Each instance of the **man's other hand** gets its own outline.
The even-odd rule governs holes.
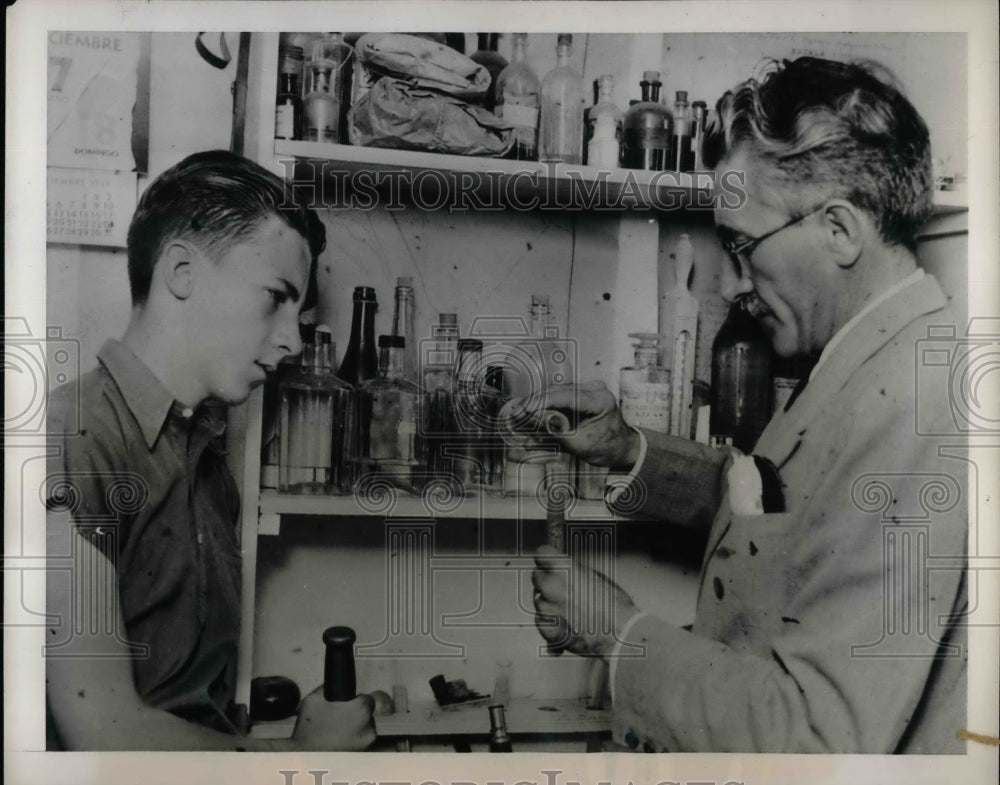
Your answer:
[[[322,685],[304,698],[301,704],[292,742],[294,749],[324,751],[360,751],[370,746],[376,738],[373,716],[374,701],[370,695],[362,694],[350,701],[338,702],[328,702],[324,699]]]

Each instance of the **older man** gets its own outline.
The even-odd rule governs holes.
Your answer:
[[[625,494],[645,499],[644,512],[660,519],[709,528],[693,630],[679,629],[637,609],[623,589],[582,565],[575,565],[583,594],[567,594],[564,561],[547,548],[539,552],[533,577],[540,632],[579,654],[610,659],[615,716],[622,737],[633,748],[682,751],[863,752],[962,752],[954,732],[964,726],[966,705],[965,574],[961,569],[927,571],[925,556],[949,556],[959,564],[966,550],[965,464],[938,450],[941,441],[916,433],[915,400],[940,417],[930,433],[954,431],[944,385],[924,387],[917,347],[932,326],[956,324],[939,285],[920,269],[915,255],[917,232],[931,210],[930,150],[926,125],[906,98],[872,68],[802,57],[729,92],[720,101],[703,151],[709,167],[745,173],[746,201],[737,209],[716,208],[716,228],[731,265],[723,270],[723,296],[740,302],[762,325],[780,356],[819,355],[805,388],[770,423],[753,450],[758,461],[624,426],[611,394],[599,384],[554,391],[523,403],[526,408],[577,406],[581,427],[562,444],[591,462],[632,472]],[[748,499],[736,478],[749,471],[752,487],[760,464],[783,493],[782,511],[759,512],[759,493]],[[600,581],[614,619],[594,619],[594,605],[574,601]],[[934,503],[925,498],[931,486],[943,493]]]

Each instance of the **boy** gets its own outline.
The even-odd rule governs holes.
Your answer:
[[[233,717],[241,571],[236,532],[239,504],[237,489],[216,443],[225,427],[208,413],[205,402],[241,403],[283,357],[299,352],[298,317],[325,240],[325,229],[312,211],[285,200],[285,183],[259,166],[227,151],[194,154],[159,176],[142,195],[128,232],[128,270],[134,310],[122,341],[109,341],[98,355],[100,366],[79,380],[81,423],[78,434],[61,437],[49,471],[47,537],[49,558],[73,557],[72,574],[50,571],[47,604],[51,619],[46,656],[49,724],[61,746],[72,749],[364,749],[374,738],[369,695],[344,703],[325,703],[317,690],[304,699],[293,738],[266,742],[239,735]],[[50,434],[64,433],[59,424],[74,403],[65,387],[49,400]]]

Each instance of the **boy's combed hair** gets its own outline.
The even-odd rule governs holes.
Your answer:
[[[190,239],[209,253],[220,255],[270,217],[277,216],[307,241],[312,260],[306,307],[315,299],[315,273],[316,259],[325,247],[325,228],[315,213],[286,191],[292,186],[254,162],[229,151],[214,150],[191,155],[164,172],[151,183],[140,198],[129,228],[127,240],[129,280],[133,304],[140,305],[147,301],[155,264],[166,243],[181,237]]]
[[[716,117],[707,129],[702,151],[706,165],[714,168],[737,147],[746,146],[750,153],[766,162],[779,190],[800,201],[841,197],[871,214],[884,241],[914,249],[920,227],[930,215],[932,183],[929,132],[921,116],[896,86],[889,71],[876,63],[844,63],[811,57],[803,57],[778,64],[759,81],[752,78],[724,94],[716,106]],[[794,184],[794,188],[779,188],[784,182]],[[794,210],[804,205],[790,205]]]

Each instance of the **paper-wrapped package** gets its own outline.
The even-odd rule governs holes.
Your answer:
[[[355,45],[356,58],[367,68],[374,72],[403,79],[415,86],[426,88],[451,95],[473,98],[481,95],[489,89],[491,82],[490,74],[485,67],[447,46],[416,36],[394,33],[369,33],[359,38]]]

